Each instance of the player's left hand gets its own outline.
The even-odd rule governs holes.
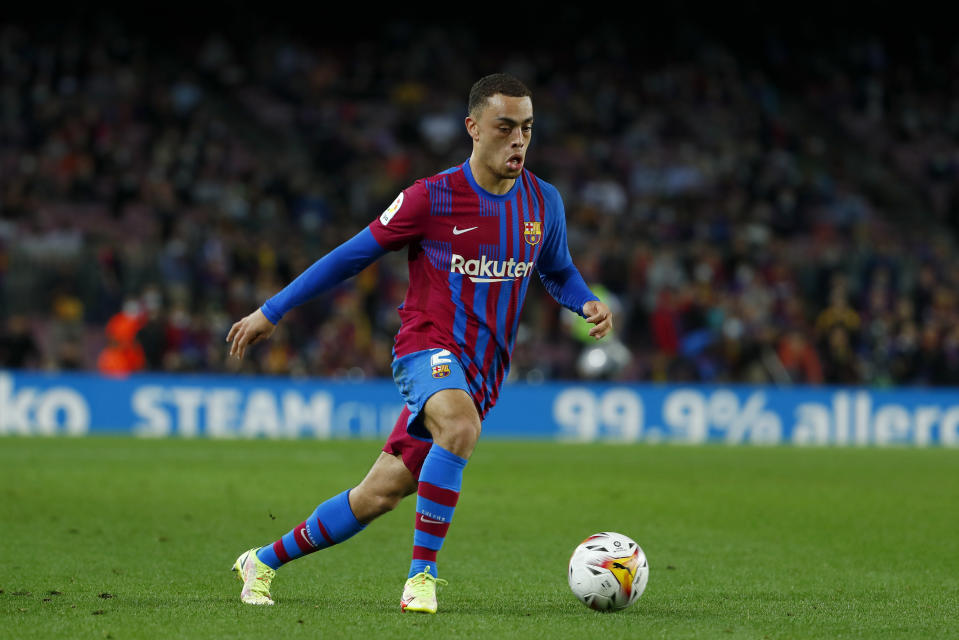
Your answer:
[[[589,335],[599,340],[612,331],[613,326],[612,315],[607,305],[600,301],[593,300],[586,302],[583,306],[583,311],[587,321],[595,325],[589,332]]]

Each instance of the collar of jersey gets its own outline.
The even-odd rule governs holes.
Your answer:
[[[482,197],[495,201],[503,201],[512,198],[519,187],[520,178],[514,179],[514,184],[509,191],[501,195],[497,194],[492,194],[480,186],[476,181],[471,171],[469,159],[461,165],[465,176],[468,182],[474,190]]]

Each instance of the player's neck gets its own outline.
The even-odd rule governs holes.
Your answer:
[[[469,162],[470,170],[474,179],[479,186],[490,194],[501,195],[508,193],[513,187],[515,182],[515,178],[500,178],[494,175],[489,169],[479,162],[471,155]]]

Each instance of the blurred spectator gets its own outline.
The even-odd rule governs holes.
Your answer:
[[[104,375],[115,377],[122,377],[143,369],[145,364],[142,348],[135,342],[120,343],[111,338],[109,343],[100,354],[97,363],[97,370]]]
[[[833,329],[840,328],[844,330],[847,336],[851,334],[858,334],[861,323],[860,316],[848,303],[845,290],[842,285],[837,285],[832,290],[830,296],[830,304],[819,315],[816,320],[815,329],[817,336],[825,337],[832,333]]]
[[[89,335],[83,322],[84,307],[79,298],[68,293],[59,293],[53,301],[53,311],[45,331],[48,341],[47,353],[49,368],[56,370],[79,370],[88,368],[86,350]]]
[[[147,321],[137,301],[129,298],[124,304],[123,309],[112,317],[107,323],[105,331],[109,342],[99,355],[97,362],[97,369],[105,375],[122,376],[144,369],[147,362],[142,348],[137,339],[137,334]]]
[[[142,303],[144,307],[144,315],[141,326],[137,334],[137,340],[143,350],[145,361],[145,367],[150,370],[161,370],[163,366],[163,360],[167,350],[167,341],[162,295],[156,286],[149,286],[142,296]]]
[[[668,356],[676,356],[679,351],[680,329],[680,313],[676,306],[673,293],[670,289],[662,289],[658,294],[657,303],[651,314],[650,324],[655,346],[664,354]]]
[[[824,381],[831,384],[841,384],[845,385],[856,384],[861,381],[861,373],[857,357],[852,347],[849,332],[845,327],[837,324],[832,326],[825,338],[824,344],[821,350],[824,354],[823,363]]]
[[[40,352],[37,344],[33,337],[28,319],[20,314],[9,317],[5,333],[0,334],[0,368],[18,369],[23,368],[36,368],[41,364]]]
[[[792,382],[806,384],[819,384],[823,382],[823,376],[822,365],[815,349],[806,339],[802,332],[798,330],[792,330],[787,333],[780,340],[778,352],[778,357]]]

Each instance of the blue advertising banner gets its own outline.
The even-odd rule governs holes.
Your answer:
[[[959,446],[959,389],[905,389],[887,390],[825,387],[703,386],[676,385],[551,383],[538,385],[508,384],[484,424],[484,437],[556,439],[583,442],[597,441],[753,444]],[[386,437],[403,405],[392,381],[358,382],[257,377],[193,376],[153,374],[113,379],[91,374],[52,374],[0,371],[0,434],[83,435],[90,433],[122,432],[146,437],[275,438]]]

